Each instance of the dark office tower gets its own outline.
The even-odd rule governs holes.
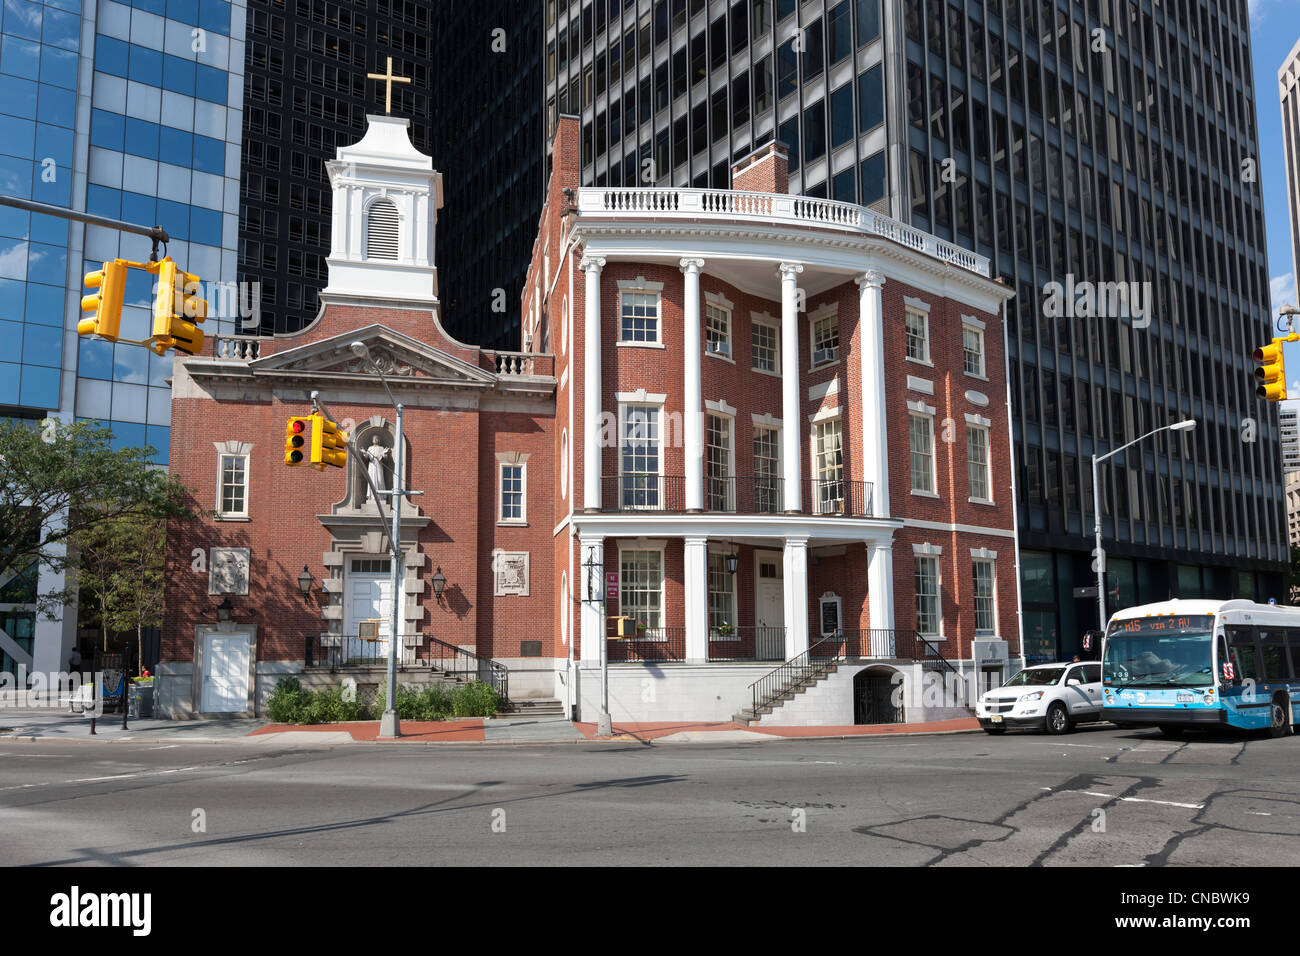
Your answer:
[[[543,201],[545,151],[541,91],[541,0],[475,0],[437,3],[430,91],[433,103],[432,151],[435,167],[444,173],[445,206],[439,215],[438,256],[439,290],[444,325],[455,338],[487,348],[520,349],[520,299]]]
[[[518,347],[518,301],[531,246],[521,236],[535,228],[541,200],[540,50],[537,0],[477,0],[473,3],[413,0],[248,0],[240,233],[240,279],[261,284],[261,333],[297,331],[316,317],[319,291],[326,285],[331,199],[325,164],[340,146],[356,142],[364,135],[366,114],[384,112],[386,84],[366,76],[387,73],[390,56],[393,75],[412,81],[392,84],[392,114],[410,117],[412,141],[444,175],[446,199],[438,221],[439,285],[443,322],[452,334],[477,345]],[[505,313],[491,311],[504,299]]]
[[[1249,353],[1269,337],[1268,288],[1246,0],[1198,0],[1156,5],[1120,0],[662,0],[655,2],[547,0],[545,15],[547,111],[581,115],[585,185],[724,187],[731,163],[774,136],[790,148],[790,191],[867,205],[975,250],[1016,290],[1009,316],[1024,643],[1030,658],[1075,654],[1082,631],[1097,625],[1096,597],[1073,594],[1094,584],[1092,460],[1169,423],[1195,417],[1195,431],[1149,436],[1101,465],[1103,535],[1110,576],[1108,608],[1177,596],[1281,598],[1286,553],[1277,415],[1254,397]],[[1085,315],[1090,296],[1101,315]]]

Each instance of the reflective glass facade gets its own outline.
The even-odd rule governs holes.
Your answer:
[[[99,0],[95,28],[85,207],[88,212],[137,223],[162,225],[172,238],[165,252],[207,284],[237,280],[238,192],[242,122],[245,7],[241,0],[133,0],[129,3]],[[165,464],[169,441],[171,355],[160,358],[141,346],[84,339],[79,344],[76,416],[106,420],[120,445],[152,445]],[[96,227],[85,228],[84,269],[116,256],[142,262],[149,257],[148,239]],[[121,329],[122,338],[143,339],[149,335],[151,283],[147,273],[131,271]],[[213,294],[213,286],[205,286],[210,310],[204,334],[236,331],[242,319],[228,307],[239,297]]]

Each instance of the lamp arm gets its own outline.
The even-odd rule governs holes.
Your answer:
[[[1101,456],[1093,456],[1095,462],[1099,463],[1141,442],[1155,434],[1172,428],[1175,423],[1171,423],[1154,429],[1139,437]]]

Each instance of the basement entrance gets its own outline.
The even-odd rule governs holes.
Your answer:
[[[894,671],[866,669],[855,675],[853,684],[854,700],[854,725],[893,723],[904,723],[904,711],[902,703],[902,675]],[[898,678],[897,687],[894,682],[896,673]]]

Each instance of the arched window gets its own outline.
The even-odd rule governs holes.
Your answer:
[[[399,215],[395,203],[385,198],[381,198],[372,203],[368,211],[366,232],[367,240],[365,258],[370,259],[398,260]]]

